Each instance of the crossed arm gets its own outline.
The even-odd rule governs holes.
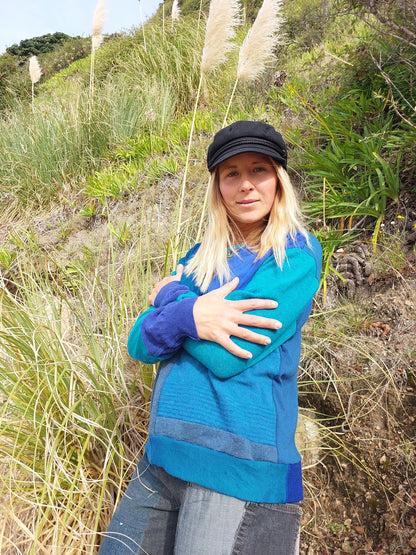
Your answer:
[[[239,346],[231,339],[232,335],[253,343],[264,345],[270,344],[271,340],[268,336],[253,331],[242,326],[269,329],[277,329],[281,328],[281,322],[271,317],[258,316],[253,314],[245,314],[249,311],[275,309],[279,304],[273,299],[252,298],[241,300],[227,300],[226,297],[239,286],[237,277],[223,286],[208,293],[197,297],[193,309],[193,316],[197,334],[199,339],[214,342],[225,348],[229,353],[244,359],[249,359],[253,356],[251,352]],[[149,297],[149,304],[154,305],[155,300],[162,287],[175,281],[180,281],[183,273],[183,265],[179,264],[175,275],[169,276],[156,283]]]
[[[179,266],[176,276],[171,276],[156,284],[148,299],[152,306],[139,317],[129,337],[128,346],[130,355],[144,362],[153,363],[170,357],[182,347],[190,354],[219,377],[228,377],[238,373],[260,360],[292,336],[305,321],[310,311],[312,298],[319,285],[320,259],[320,248],[318,243],[316,255],[297,249],[288,252],[288,257],[283,269],[277,267],[273,258],[266,260],[250,283],[243,289],[238,289],[238,278],[214,290],[199,296],[180,282],[183,268]],[[259,291],[266,297],[258,299]]]

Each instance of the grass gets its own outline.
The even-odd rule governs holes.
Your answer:
[[[100,275],[93,269],[79,263],[75,275],[72,267],[60,267],[31,244],[15,270],[15,278],[1,294],[1,338],[0,365],[2,377],[0,388],[3,399],[0,421],[2,476],[2,510],[4,526],[11,532],[3,537],[2,550],[20,549],[26,553],[38,553],[52,549],[68,549],[75,543],[82,552],[93,553],[98,539],[118,498],[146,437],[147,401],[148,394],[142,380],[140,365],[125,364],[125,338],[141,300],[131,294],[138,288],[131,280],[146,275],[147,270],[137,268],[138,260],[132,260],[132,272],[126,272],[122,281],[117,281],[111,264]],[[18,298],[8,291],[15,287],[19,292]],[[129,253],[124,242],[127,263]]]

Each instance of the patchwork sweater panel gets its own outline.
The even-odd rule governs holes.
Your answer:
[[[258,262],[255,255],[248,250],[235,255],[231,269],[240,279],[239,288],[226,298],[235,299],[259,297],[276,299],[279,304],[276,310],[255,311],[256,314],[276,318],[282,322],[281,330],[261,330],[272,339],[269,346],[257,345],[234,338],[235,342],[252,352],[253,357],[248,361],[232,355],[218,344],[198,339],[190,307],[201,293],[189,277],[163,287],[152,308],[139,317],[129,337],[128,345],[131,356],[147,362],[161,361],[153,390],[149,434],[146,450],[151,463],[162,467],[169,473],[181,479],[248,501],[274,503],[299,501],[303,498],[302,485],[301,458],[294,442],[298,411],[297,390],[297,370],[300,356],[301,330],[311,311],[312,298],[319,285],[321,254],[319,243],[311,236],[309,245],[300,235],[297,242],[288,245],[286,260],[282,268],[277,267],[271,252]],[[169,323],[176,328],[174,333],[168,333]],[[212,283],[214,289],[220,283]]]

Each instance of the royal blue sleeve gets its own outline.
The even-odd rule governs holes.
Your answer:
[[[198,342],[199,340],[195,325],[193,314],[193,307],[198,296],[186,286],[177,281],[173,281],[164,286],[157,295],[154,305],[139,316],[130,332],[127,343],[128,352],[131,357],[146,363],[153,364],[170,357],[181,348],[185,338],[189,337]]]
[[[142,313],[137,319],[128,337],[127,344],[129,355],[133,358],[149,364],[153,364],[170,357],[181,347],[185,338],[189,337],[196,341],[199,341],[195,326],[193,315],[193,306],[198,296],[198,292],[191,279],[183,275],[182,282],[174,281],[167,283],[159,292],[154,301],[154,305]],[[177,263],[185,266],[187,262],[195,253],[199,247],[198,243]]]

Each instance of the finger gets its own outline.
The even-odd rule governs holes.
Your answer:
[[[243,327],[238,327],[238,329],[233,332],[233,336],[238,337],[247,341],[258,344],[263,345],[268,345],[271,343],[271,339],[268,336],[257,333]]]
[[[246,326],[262,328],[276,330],[282,328],[282,323],[278,320],[272,318],[257,316],[256,315],[242,314],[240,318],[238,318],[238,324]]]
[[[232,354],[240,358],[246,359],[250,359],[252,358],[252,354],[248,351],[245,350],[241,348],[237,345],[230,339],[228,338],[229,339],[224,339],[221,343],[222,346],[228,351]]]
[[[176,273],[176,278],[179,282],[180,281],[183,273],[184,267],[182,264],[180,264],[177,266]]]
[[[262,299],[252,298],[254,299],[232,300],[227,301],[232,303],[233,307],[241,312],[245,312],[253,310],[273,309],[277,308],[278,304],[277,302],[271,299]]]
[[[231,292],[237,287],[239,280],[238,276],[234,278],[234,279],[220,287],[212,292],[215,293],[219,294],[219,296],[224,297],[228,295]]]

